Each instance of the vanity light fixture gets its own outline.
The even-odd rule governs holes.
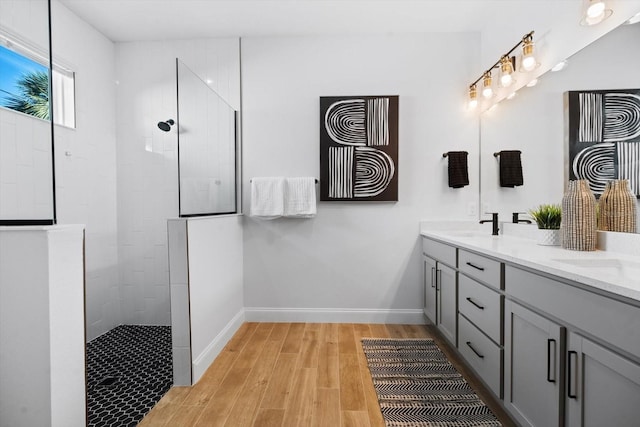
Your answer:
[[[512,54],[522,45],[522,54],[519,69],[525,72],[535,69],[539,64],[535,58],[533,38],[534,31],[531,31],[524,35],[520,41],[508,51],[497,61],[479,77],[469,85],[469,109],[474,108],[478,106],[477,89],[478,85],[482,80],[482,97],[488,100],[494,96],[494,89],[492,85],[493,78],[492,73],[494,69],[500,69],[500,74],[499,87],[504,88],[511,86],[515,81],[514,77],[516,66],[516,56]]]
[[[606,8],[605,0],[587,0],[585,5],[584,14],[580,24],[586,26],[590,26],[598,24],[606,19],[612,15],[612,10]]]
[[[493,96],[492,81],[491,73],[492,72],[488,71],[484,74],[483,79],[483,88],[482,93],[483,97],[487,98],[491,98]]]
[[[511,57],[503,56],[500,61],[501,76],[500,80],[502,87],[509,87],[514,81],[513,75],[514,69],[513,62],[515,62],[515,57]]]
[[[472,110],[476,108],[478,104],[477,95],[477,86],[478,85],[474,84],[469,87],[469,97],[468,108]]]
[[[536,68],[540,64],[538,64],[534,54],[534,45],[533,40],[531,34],[523,36],[522,44],[523,42],[522,55],[521,66],[524,71],[531,71]]]

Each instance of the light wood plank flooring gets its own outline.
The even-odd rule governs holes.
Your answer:
[[[278,323],[244,323],[197,384],[191,387],[173,387],[140,423],[140,427],[159,426],[230,426],[283,427],[316,426],[345,427],[356,426],[385,427],[360,342],[362,337],[385,338],[434,338],[454,365],[460,371],[506,427],[515,426],[502,409],[441,338],[431,326],[417,325]]]

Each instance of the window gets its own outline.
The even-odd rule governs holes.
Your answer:
[[[36,53],[15,43],[7,37],[0,34],[0,106],[45,120],[50,120],[49,95],[49,70],[47,66],[47,59]],[[54,123],[75,129],[75,100],[74,73],[54,64],[52,77]]]

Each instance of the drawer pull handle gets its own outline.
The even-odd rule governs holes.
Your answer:
[[[547,381],[552,383],[556,382],[555,376],[556,368],[556,339],[548,339],[547,344]],[[551,345],[553,342],[553,350],[551,350]],[[552,366],[552,356],[553,358],[553,369]]]
[[[436,287],[436,274],[435,276],[436,269],[435,267],[431,267],[431,287],[434,288]]]
[[[480,354],[471,344],[471,342],[467,341],[466,344],[479,358],[483,359],[484,357],[484,355]]]
[[[575,360],[575,365],[577,365],[578,356],[576,351],[568,351],[568,370],[567,368],[568,375],[568,379],[567,394],[569,398],[577,399],[577,391],[576,393],[577,385],[577,376],[572,380],[573,373],[574,369],[574,365],[573,361]]]
[[[466,262],[467,265],[480,271],[484,271],[485,269],[484,267],[480,267],[475,265],[470,262]]]
[[[481,310],[484,310],[485,307],[479,304],[473,300],[469,297],[467,297],[466,300],[470,303],[476,307]]]

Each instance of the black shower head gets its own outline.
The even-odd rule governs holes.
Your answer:
[[[158,128],[166,132],[170,131],[171,127],[172,126],[176,123],[175,122],[173,119],[169,119],[163,122],[162,121],[157,123]]]

